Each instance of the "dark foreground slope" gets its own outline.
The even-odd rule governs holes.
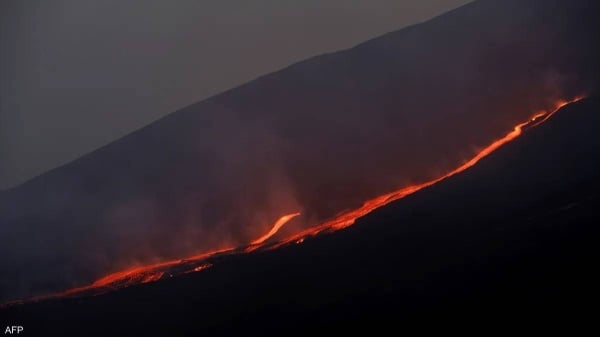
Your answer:
[[[0,301],[50,292],[88,283],[105,274],[139,263],[186,256],[219,247],[246,243],[263,234],[274,221],[284,214],[301,211],[304,217],[293,220],[296,227],[314,223],[375,196],[413,182],[433,178],[472,155],[472,149],[485,145],[531,114],[554,103],[558,99],[570,98],[594,88],[597,72],[597,0],[481,0],[424,23],[376,38],[352,49],[309,59],[184,109],[80,159],[0,195],[0,270],[11,270],[0,279]]]
[[[56,300],[13,307],[2,312],[12,322],[23,323],[30,332],[43,331],[45,335],[108,335],[118,326],[120,334],[135,332],[139,335],[183,335],[190,332],[208,336],[223,333],[229,335],[279,335],[331,328],[338,332],[358,327],[381,327],[387,325],[402,329],[416,318],[428,319],[430,327],[439,317],[456,319],[454,323],[472,327],[483,319],[496,322],[489,329],[513,324],[518,317],[531,322],[532,317],[542,317],[547,325],[576,316],[580,324],[593,314],[587,304],[596,290],[595,268],[600,218],[600,136],[600,99],[593,97],[564,108],[544,125],[527,131],[522,137],[500,149],[471,169],[381,209],[359,220],[355,226],[334,234],[310,239],[301,244],[273,251],[224,258],[209,269],[198,273],[89,298]]]

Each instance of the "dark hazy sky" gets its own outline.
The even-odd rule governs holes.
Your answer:
[[[379,35],[432,17],[471,1],[463,0],[374,0],[362,1],[340,0],[217,0],[213,1],[183,0],[174,2],[161,0],[57,0],[51,1],[3,0],[0,4],[0,189],[10,187],[103,145],[177,109],[308,57],[349,47]]]

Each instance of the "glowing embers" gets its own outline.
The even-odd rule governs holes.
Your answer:
[[[211,267],[213,265],[209,263],[205,263],[193,269],[194,272],[198,272],[199,271],[204,270]]]

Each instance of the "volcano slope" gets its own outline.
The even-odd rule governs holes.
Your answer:
[[[537,111],[553,107],[556,101],[584,94],[596,87],[598,50],[598,1],[588,0],[478,0],[432,20],[375,38],[350,49],[309,59],[183,109],[79,159],[0,194],[0,269],[8,271],[0,280],[0,302],[61,291],[88,284],[106,275],[133,267],[248,243],[263,235],[277,219],[286,214],[302,212],[285,230],[298,230],[327,219],[341,211],[359,206],[364,201],[403,186],[437,177],[473,155],[473,150],[485,146]]]
[[[2,315],[44,335],[105,335],[118,326],[120,333],[152,335],[180,335],[190,332],[205,335],[306,333],[330,328],[340,331],[357,328],[388,325],[399,328],[417,318],[458,317],[467,325],[482,317],[503,324],[510,324],[514,318],[538,316],[565,318],[575,314],[580,321],[593,313],[585,305],[598,284],[594,269],[599,233],[600,169],[600,101],[596,95],[560,109],[547,123],[528,130],[519,138],[499,149],[468,170],[382,208],[358,220],[355,225],[335,233],[306,239],[303,243],[269,251],[223,257],[207,270],[92,297],[56,299],[4,308]]]

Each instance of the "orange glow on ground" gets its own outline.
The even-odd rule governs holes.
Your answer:
[[[167,277],[204,270],[214,265],[206,260],[219,255],[240,253],[248,253],[260,249],[273,249],[290,244],[300,244],[307,238],[321,234],[333,232],[353,225],[358,218],[362,217],[383,206],[412,194],[466,170],[478,163],[479,161],[507,143],[522,135],[524,127],[530,128],[535,127],[545,122],[564,106],[579,101],[585,97],[578,97],[572,100],[557,102],[554,110],[547,112],[540,112],[533,115],[530,119],[515,126],[513,130],[484,148],[473,157],[455,169],[435,179],[406,187],[397,190],[374,198],[367,201],[359,208],[345,212],[319,225],[304,230],[273,244],[264,244],[267,240],[271,238],[287,223],[294,218],[300,215],[300,213],[294,213],[282,216],[266,234],[255,240],[250,245],[236,249],[230,248],[205,253],[183,259],[168,261],[150,265],[136,267],[111,274],[101,278],[89,285],[68,290],[60,293],[11,302],[5,305],[76,295],[95,295],[105,293],[109,291],[133,285],[157,281]],[[170,269],[177,266],[177,271]]]

